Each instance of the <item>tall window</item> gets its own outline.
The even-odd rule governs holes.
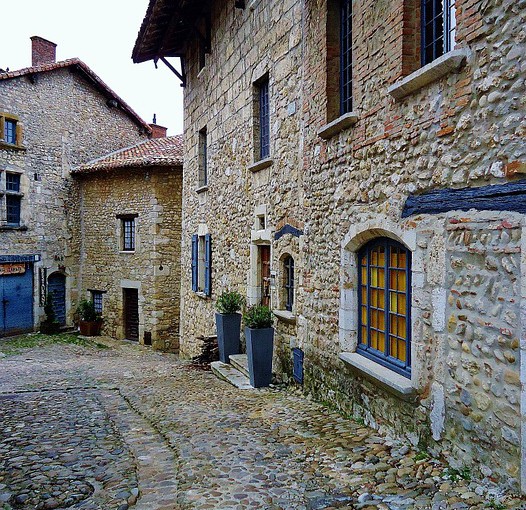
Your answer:
[[[352,22],[352,0],[341,0],[340,11],[340,115],[348,113],[352,111]]]
[[[19,226],[21,218],[21,207],[22,195],[20,186],[21,180],[21,174],[6,172],[5,177],[5,199],[6,221],[7,225],[12,226]]]
[[[131,216],[120,216],[121,226],[121,251],[134,251],[136,247],[135,225],[135,221],[136,215]]]
[[[199,131],[199,176],[198,183],[199,187],[208,186],[208,169],[207,160],[208,156],[207,141],[207,128],[205,127]]]
[[[206,234],[202,236],[195,234],[192,237],[192,290],[203,294],[207,296],[211,296],[211,259],[212,255],[211,250],[211,234]]]
[[[291,256],[287,256],[284,260],[284,279],[285,301],[285,309],[288,311],[292,311],[294,302],[294,260]]]
[[[16,122],[12,120],[6,119],[5,121],[5,125],[4,130],[5,128],[4,137],[6,142],[12,144],[16,144]]]
[[[269,92],[269,81],[268,74],[254,84],[254,160],[257,161],[269,158],[270,154],[270,115]]]
[[[426,65],[454,48],[456,33],[456,11],[455,0],[422,0],[422,65]]]
[[[388,238],[379,238],[368,243],[359,251],[359,276],[358,280],[359,308],[359,331],[358,352],[406,377],[410,377],[411,368],[410,351],[410,325],[411,253],[403,245]]]
[[[101,291],[95,290],[91,290],[92,301],[94,305],[95,309],[95,312],[101,315],[102,315],[103,311],[103,292]]]
[[[22,144],[21,135],[21,127],[18,121],[18,117],[13,115],[0,112],[0,142],[2,142],[11,145],[16,145],[20,146]]]

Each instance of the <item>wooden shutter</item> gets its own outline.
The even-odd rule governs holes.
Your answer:
[[[198,290],[198,237],[195,233],[192,237],[192,290],[197,293]]]
[[[205,282],[204,287],[205,285],[204,291],[207,296],[211,296],[211,260],[212,256],[211,249],[211,235],[206,233],[205,238]]]

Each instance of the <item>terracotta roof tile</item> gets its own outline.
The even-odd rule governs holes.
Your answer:
[[[85,174],[100,171],[135,167],[158,166],[182,166],[184,145],[183,135],[151,139],[130,147],[122,149],[101,157],[79,166],[72,171],[73,174]]]
[[[0,73],[0,81],[7,80],[39,73],[52,71],[58,69],[70,67],[74,67],[80,70],[84,75],[86,79],[108,98],[115,99],[123,110],[140,126],[145,129],[146,133],[151,133],[151,129],[149,125],[98,76],[83,62],[77,58],[73,58],[62,61],[41,64],[37,66],[29,67],[13,71],[3,72]]]

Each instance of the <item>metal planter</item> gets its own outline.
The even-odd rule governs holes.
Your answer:
[[[240,343],[241,314],[237,313],[227,314],[215,313],[216,321],[217,337],[220,361],[224,363],[229,363],[229,356],[233,354],[241,354]]]
[[[245,330],[248,365],[250,380],[250,384],[255,388],[268,386],[271,382],[274,335],[274,328],[270,328],[254,329],[246,327]]]

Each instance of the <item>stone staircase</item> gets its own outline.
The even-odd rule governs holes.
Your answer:
[[[230,364],[223,363],[220,361],[211,362],[211,366],[212,372],[219,378],[225,380],[239,389],[254,389],[250,384],[248,368],[247,354],[238,354],[229,356]]]

